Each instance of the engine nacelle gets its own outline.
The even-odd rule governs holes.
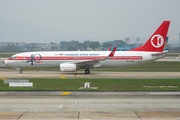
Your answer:
[[[77,66],[75,64],[63,63],[61,64],[60,65],[60,71],[63,72],[69,72],[76,71],[77,70]]]

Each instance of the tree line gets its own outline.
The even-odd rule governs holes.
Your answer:
[[[101,47],[102,50],[104,50],[109,47],[126,47],[127,45],[127,43],[122,40],[116,40],[108,42],[104,42],[101,44],[100,45],[99,41],[93,41],[87,40],[82,43],[81,43],[78,41],[73,40],[71,41],[61,41],[60,44],[60,49],[63,51],[67,51],[82,50],[87,50],[88,48],[92,48],[90,49],[95,50]]]
[[[57,50],[66,51],[75,51],[79,50],[84,51],[88,50],[89,47],[91,50],[95,50],[99,48],[101,48],[98,50],[105,50],[109,47],[124,47],[128,46],[127,43],[122,40],[117,40],[104,42],[101,44],[97,41],[93,41],[87,40],[81,43],[78,41],[73,40],[71,41],[61,41],[60,43],[60,47],[54,46],[51,47],[51,50],[54,51],[59,51]],[[24,48],[28,49],[26,51],[45,51],[48,49],[43,49],[43,48],[39,50],[35,49],[37,48],[36,43],[28,43],[30,44],[25,44],[22,48],[22,46],[20,47],[13,44],[12,45],[8,44],[7,46],[0,47],[0,52],[21,52],[25,51],[23,49]],[[171,47],[169,44],[168,47],[169,51],[176,52],[180,52],[180,47]],[[135,44],[130,44],[129,47],[137,47],[137,45]],[[49,44],[54,44],[54,45],[57,43],[52,42]]]
[[[99,41],[92,41],[88,40],[81,42],[80,42],[77,40],[73,40],[71,41],[60,41],[60,47],[57,48],[55,45],[55,47],[53,46],[52,45],[51,50],[55,50],[56,52],[56,50],[67,51],[86,50],[91,49],[89,50],[94,50],[98,49],[103,50],[107,49],[109,47],[126,47],[127,45],[127,43],[122,40],[116,40],[112,41],[104,42],[100,44]],[[13,44],[11,45],[8,44],[8,45],[1,48],[0,47],[0,52],[19,52],[24,51],[21,49],[26,48],[27,50],[28,51],[36,51],[38,47],[38,50],[47,50],[45,49],[41,49],[35,44],[37,43],[28,43],[30,44],[26,44],[22,47],[17,46]],[[57,44],[53,42],[52,42],[49,44]]]

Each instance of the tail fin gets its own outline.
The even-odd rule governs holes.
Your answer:
[[[168,40],[169,37],[167,35],[165,42],[164,48],[166,49],[167,48]]]
[[[109,47],[107,51],[110,51],[111,49],[111,47]]]
[[[165,42],[168,30],[170,22],[171,21],[163,21],[163,22],[159,27],[148,40],[145,44],[137,48],[129,50],[127,51],[142,51],[157,52],[162,52],[164,47]]]

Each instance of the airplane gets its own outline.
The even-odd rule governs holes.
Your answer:
[[[29,52],[25,52],[16,54],[4,61],[5,64],[10,67],[19,68],[19,73],[21,74],[23,73],[22,68],[59,68],[61,72],[72,72],[81,69],[85,69],[85,74],[89,74],[90,70],[88,69],[97,68],[116,68],[132,66],[146,63],[151,62],[160,58],[163,58],[168,51],[163,51],[164,46],[169,26],[170,22],[171,21],[163,21],[163,22],[147,41],[145,44],[137,48],[131,49],[127,51],[116,51],[116,47],[111,51],[45,51]]]

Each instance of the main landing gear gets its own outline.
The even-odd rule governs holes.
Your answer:
[[[19,70],[19,73],[22,74],[23,72],[23,70]]]
[[[88,70],[87,68],[85,71],[85,74],[89,74],[90,72],[89,68]]]

